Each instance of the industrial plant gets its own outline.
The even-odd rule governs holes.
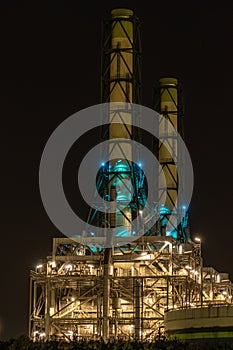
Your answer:
[[[213,268],[203,266],[201,237],[191,236],[187,207],[178,196],[181,184],[177,170],[176,161],[179,151],[179,139],[160,125],[159,130],[159,140],[151,137],[152,151],[158,160],[166,181],[166,187],[155,177],[158,182],[158,204],[161,198],[165,198],[164,205],[153,207],[158,219],[153,226],[149,225],[146,209],[148,186],[143,169],[123,154],[121,158],[113,159],[103,164],[99,171],[96,185],[99,194],[107,203],[118,202],[117,211],[108,213],[91,208],[87,220],[87,224],[116,229],[123,226],[129,228],[133,219],[142,217],[144,224],[144,234],[119,244],[110,243],[102,247],[88,244],[90,239],[84,235],[79,241],[66,237],[53,239],[52,253],[44,263],[38,265],[30,274],[29,333],[32,340],[60,340],[101,339],[105,341],[119,339],[125,340],[134,339],[141,341],[175,337],[183,340],[204,339],[233,339],[233,307],[232,303],[233,285],[227,273],[220,273]],[[132,126],[131,119],[130,104],[142,105],[141,62],[141,33],[140,22],[131,9],[113,9],[109,18],[104,19],[102,39],[101,103],[124,103],[128,108],[118,113],[119,123],[113,123],[114,111],[109,116],[108,124],[104,124],[100,141],[119,138],[141,142],[142,135],[139,128]],[[153,109],[169,121],[178,133],[184,138],[183,126],[184,112],[182,88],[179,79],[172,77],[162,77],[154,88]],[[177,218],[168,226],[172,211]],[[172,145],[173,153],[168,150],[166,144]],[[130,185],[130,196],[124,188]],[[129,145],[126,153],[133,152]],[[124,207],[124,202],[130,203]]]

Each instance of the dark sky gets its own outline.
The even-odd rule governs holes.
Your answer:
[[[229,0],[214,2],[209,0],[171,1],[132,0],[126,1],[93,0],[89,1],[68,0],[26,1],[2,0],[0,4],[1,60],[0,82],[1,142],[1,259],[0,317],[3,327],[0,338],[15,337],[27,331],[29,271],[38,263],[40,258],[45,258],[51,252],[52,238],[61,235],[50,221],[41,202],[38,184],[38,171],[41,154],[47,140],[54,129],[64,120],[76,111],[100,102],[100,61],[101,21],[113,8],[122,6],[132,8],[142,22],[142,58],[143,104],[152,108],[152,86],[162,76],[174,76],[179,78],[184,88],[185,100],[185,139],[194,165],[195,185],[190,211],[192,236],[199,235],[203,241],[204,264],[223,272],[229,272],[233,280],[232,250],[233,246],[233,226],[232,222],[233,202],[232,156],[233,56],[232,40],[233,34],[233,2]]]

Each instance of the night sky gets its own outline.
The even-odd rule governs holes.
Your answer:
[[[2,326],[0,338],[15,337],[27,332],[29,276],[30,269],[34,268],[40,260],[50,254],[52,246],[52,237],[62,236],[50,221],[43,207],[39,194],[38,177],[40,158],[46,142],[53,130],[64,120],[77,111],[100,102],[100,65],[101,21],[114,7],[128,7],[134,10],[142,24],[142,66],[143,104],[152,108],[152,86],[162,76],[173,76],[179,78],[184,88],[185,106],[185,139],[193,162],[195,181],[194,193],[190,208],[190,218],[192,237],[196,235],[202,238],[203,246],[204,265],[214,267],[221,272],[229,272],[233,280],[232,252],[233,248],[233,231],[232,216],[233,208],[232,147],[233,65],[233,0],[212,1],[208,0],[172,1],[131,0],[125,1],[94,0],[90,1],[68,0],[26,1],[0,0],[1,61],[0,82],[1,142],[1,227],[0,317]]]

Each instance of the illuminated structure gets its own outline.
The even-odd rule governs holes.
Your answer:
[[[165,126],[162,122],[159,126],[159,130],[160,140],[157,146],[157,155],[161,166],[161,170],[164,174],[166,181],[166,186],[160,182],[158,185],[158,201],[159,203],[164,196],[165,205],[160,209],[160,218],[159,222],[160,226],[158,227],[157,234],[166,235],[166,236],[170,235],[181,242],[185,242],[190,241],[190,236],[189,232],[187,207],[184,202],[183,199],[179,200],[178,195],[178,190],[182,192],[182,179],[178,180],[177,166],[176,162],[178,159],[179,141],[177,136],[169,133]],[[158,86],[155,90],[154,99],[154,107],[157,112],[164,116],[179,133],[183,138],[183,120],[184,116],[183,103],[183,96],[181,87],[177,79],[173,78],[162,78],[159,82]],[[167,223],[173,210],[176,214],[176,220],[167,229]],[[172,155],[167,148],[166,144],[170,145],[172,150]],[[184,167],[184,163],[179,165]]]
[[[190,237],[185,203],[177,203],[178,179],[174,163],[179,145],[177,140],[160,128],[160,136],[173,144],[174,154],[168,154],[161,141],[157,146],[156,151],[166,179],[167,187],[166,194],[162,185],[158,185],[158,197],[166,196],[165,206],[158,208],[158,223],[142,237],[126,245],[117,247],[93,249],[87,245],[75,242],[68,238],[54,238],[52,254],[45,263],[38,265],[35,271],[31,271],[30,290],[29,334],[32,339],[98,339],[102,338],[106,341],[113,338],[147,340],[162,336],[164,329],[164,314],[180,309],[197,309],[211,305],[232,304],[232,285],[227,276],[220,274],[212,268],[203,268],[201,252],[201,241],[192,241]],[[102,102],[126,102],[141,103],[140,59],[141,55],[140,36],[140,23],[131,10],[119,9],[112,11],[112,17],[104,22],[102,61]],[[88,222],[98,222],[102,225],[116,228],[129,222],[141,213],[146,197],[145,185],[140,167],[132,162],[127,162],[123,153],[122,157],[103,165],[98,177],[105,180],[97,182],[98,192],[110,199],[119,201],[119,206],[128,198],[124,197],[124,179],[133,189],[130,204],[126,209],[106,215],[90,211]],[[182,134],[182,124],[183,112],[181,87],[175,78],[162,78],[155,94],[155,109],[171,121],[174,127]],[[102,139],[122,137],[131,140],[140,140],[140,132],[135,128],[129,127],[131,115],[124,112],[120,115],[124,122],[108,126],[102,130]],[[180,216],[184,217],[180,224],[168,229],[167,225],[171,211],[175,208],[178,223]],[[129,155],[133,151],[130,147],[124,151]],[[115,118],[114,113],[109,119]]]

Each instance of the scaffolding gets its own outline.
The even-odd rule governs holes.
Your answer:
[[[53,238],[52,255],[36,267],[30,274],[29,337],[35,340],[49,340],[102,339],[106,341],[110,339],[123,339],[152,340],[163,336],[164,320],[165,311],[186,308],[195,308],[223,304],[232,304],[232,285],[228,275],[219,273],[212,268],[204,267],[201,252],[201,241],[194,242],[190,237],[186,209],[182,208],[182,203],[176,204],[178,185],[182,182],[177,176],[174,160],[178,154],[168,155],[161,142],[157,146],[158,156],[168,184],[167,197],[164,208],[157,208],[158,222],[151,230],[145,230],[145,235],[129,243],[107,247],[94,246],[90,244],[91,237],[82,237],[79,243],[67,238]],[[140,31],[140,23],[131,10],[119,9],[112,11],[112,17],[104,21],[103,32],[102,61],[102,103],[114,102],[141,103],[141,87],[140,64],[141,54]],[[122,153],[122,158],[104,164],[97,178],[97,190],[106,201],[117,201],[117,186],[123,192],[124,179],[131,181],[133,190],[129,206],[125,209],[120,208],[117,213],[105,215],[96,209],[90,210],[87,222],[104,227],[118,228],[123,224],[130,226],[130,221],[141,214],[146,202],[146,189],[142,171]],[[155,109],[171,122],[178,132],[182,132],[183,107],[180,86],[175,78],[160,80],[160,85],[155,103]],[[129,127],[131,115],[129,111],[124,110],[120,116],[113,113],[102,130],[102,140],[124,137],[129,140],[140,141],[140,128]],[[168,232],[167,223],[174,207],[177,214],[177,223],[182,215],[183,221]],[[163,137],[166,142],[174,143],[174,149],[178,150],[177,140],[164,132]],[[119,125],[110,125],[114,117],[119,117]],[[164,196],[164,189],[159,187],[158,196]],[[128,237],[123,236],[122,241],[128,242]],[[122,199],[118,201],[120,207]]]
[[[108,266],[109,270],[106,276],[104,257],[104,249],[97,250],[73,241],[68,238],[54,238],[52,256],[47,257],[47,261],[37,266],[35,271],[31,271],[30,288],[30,303],[29,334],[32,339],[61,339],[69,341],[76,339],[103,339],[104,309],[104,280],[107,276],[109,287],[108,333],[109,339],[125,339],[151,340],[162,337],[163,332],[165,311],[184,308],[194,308],[222,304],[227,305],[232,304],[232,298],[233,286],[227,274],[220,273],[212,268],[202,266],[200,244],[193,242],[184,244],[171,237],[159,237],[145,236],[132,243],[125,246],[112,248],[111,260]]]

